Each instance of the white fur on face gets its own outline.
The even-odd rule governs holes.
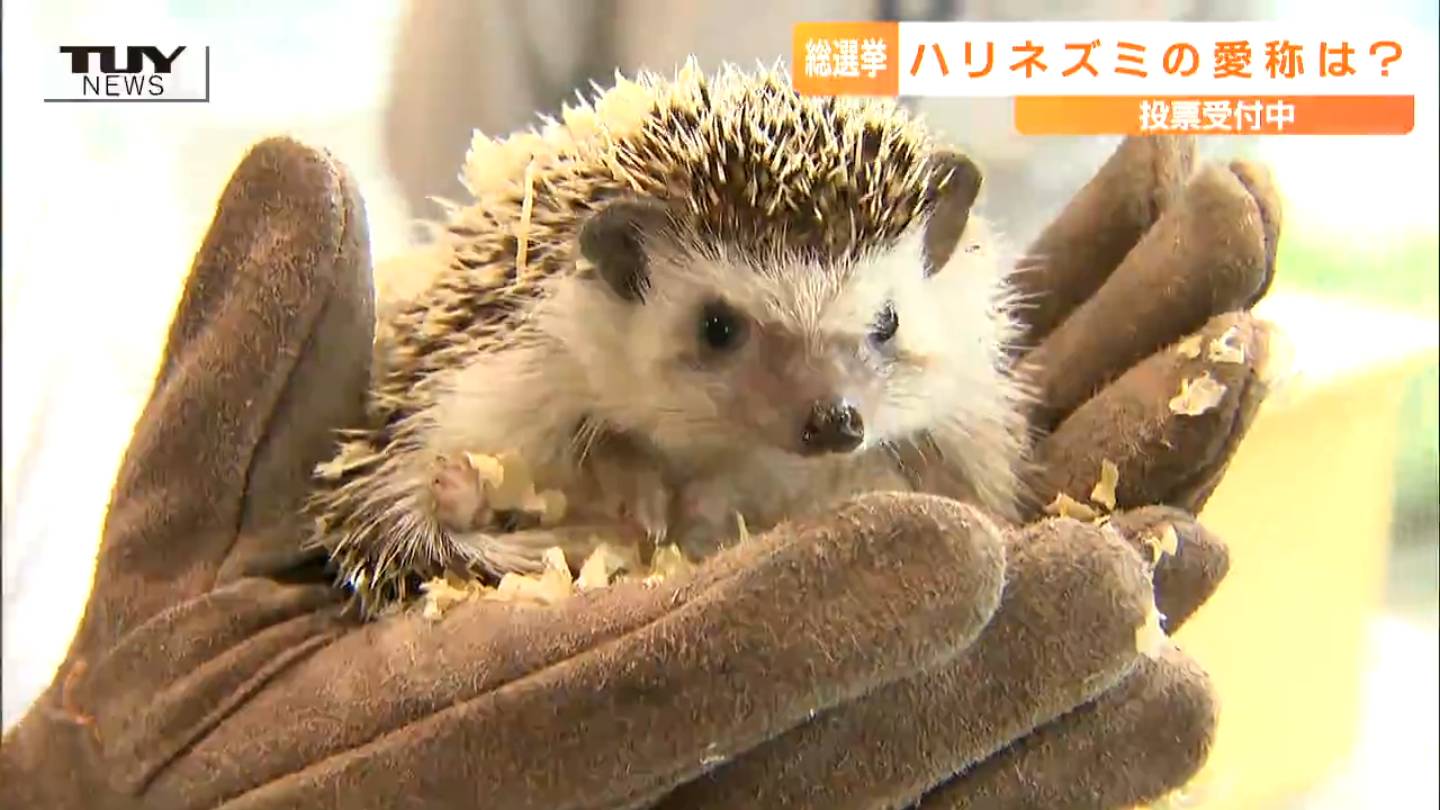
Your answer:
[[[866,446],[946,424],[1001,420],[1013,404],[1006,395],[1000,353],[1013,331],[1007,315],[1005,278],[986,223],[973,217],[946,267],[926,278],[919,225],[890,249],[862,258],[845,271],[805,266],[748,267],[725,258],[703,260],[666,250],[652,251],[650,284],[644,303],[622,301],[600,284],[566,279],[538,315],[542,331],[552,336],[575,361],[565,365],[585,377],[594,413],[618,426],[647,435],[661,447],[679,455],[766,444],[783,448],[810,404],[820,396],[846,397],[859,408],[866,425]],[[700,311],[706,301],[719,298],[752,321],[746,344],[717,361],[701,362]],[[900,324],[895,339],[881,346],[870,340],[870,331],[886,302],[892,302]]]
[[[851,286],[856,304],[837,310],[840,320],[852,319],[880,294],[889,294],[900,322],[892,351],[899,359],[891,367],[884,400],[875,415],[875,428],[887,438],[898,438],[947,423],[1002,419],[1014,408],[1002,363],[1002,353],[1015,334],[1007,275],[987,222],[972,215],[961,240],[945,266],[926,278],[923,273],[922,234],[917,229],[859,276],[868,280]]]

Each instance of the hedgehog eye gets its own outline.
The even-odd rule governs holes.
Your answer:
[[[899,324],[898,318],[893,302],[887,302],[877,315],[871,330],[871,339],[878,344],[883,344],[889,342],[897,332]]]
[[[748,327],[743,317],[731,307],[719,300],[707,302],[702,309],[699,327],[699,337],[703,344],[711,350],[722,352],[734,350],[743,343],[748,334]]]

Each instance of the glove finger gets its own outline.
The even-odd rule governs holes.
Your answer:
[[[1265,264],[1269,269],[1250,304],[1258,302],[1269,290],[1273,280],[1283,216],[1283,202],[1268,170],[1261,164],[1245,160],[1236,160],[1229,163],[1229,169],[1257,202],[1265,244]]]
[[[157,380],[119,470],[98,558],[92,600],[77,636],[76,649],[99,649],[168,605],[209,588],[236,541],[237,526],[252,515],[277,511],[275,495],[298,465],[281,458],[286,448],[265,438],[276,422],[280,438],[312,453],[321,427],[314,420],[336,418],[344,403],[322,396],[310,418],[285,405],[320,393],[313,388],[287,390],[307,343],[313,347],[326,308],[363,308],[352,288],[344,303],[330,304],[338,286],[350,285],[363,256],[363,222],[357,198],[331,160],[290,140],[276,139],[260,143],[243,160],[224,191],[215,218],[194,263],[172,324]],[[247,500],[248,489],[261,493],[258,502]]]
[[[1156,606],[1162,616],[1162,629],[1169,635],[1174,635],[1184,623],[1216,590],[1229,570],[1229,552],[1223,541],[1197,522],[1191,514],[1171,507],[1148,506],[1115,514],[1109,525],[1121,533],[1144,558],[1152,563]]]
[[[1207,166],[1194,177],[1177,203],[1169,208],[1101,288],[1023,359],[1021,366],[1038,399],[1031,418],[1038,429],[1048,432],[1092,395],[1143,358],[1201,327],[1215,315],[1249,308],[1269,287],[1278,232],[1278,212],[1266,209],[1275,199],[1261,169],[1240,163],[1245,182],[1233,167]]]
[[[1033,346],[1052,332],[1075,308],[1093,295],[1179,194],[1193,170],[1195,145],[1192,137],[1127,137],[1092,179],[1074,197],[1031,246],[1017,267],[1014,288],[1026,305],[1020,315],[1022,326],[1020,345]]]
[[[1115,464],[1114,507],[1124,509],[1154,504],[1168,504],[1196,514],[1208,498],[1268,392],[1269,328],[1247,313],[1236,312],[1214,318],[1192,338],[1148,357],[1075,411],[1058,429],[1039,440],[1034,448],[1030,490],[1037,503],[1049,503],[1062,493],[1077,500],[1093,500],[1106,462]]]
[[[374,295],[363,204],[355,184],[341,166],[330,161],[344,195],[341,241],[329,270],[331,288],[303,344],[284,348],[287,363],[291,352],[297,352],[253,456],[246,479],[239,535],[218,576],[223,581],[238,575],[255,559],[271,558],[278,553],[295,553],[303,499],[313,489],[315,465],[333,455],[338,429],[360,426],[365,418],[367,388],[370,377],[375,318]]]
[[[913,677],[877,689],[755,749],[678,790],[659,806],[666,808],[737,808],[794,806],[836,808],[900,806],[1037,727],[1104,692],[1132,668],[1137,657],[1137,633],[1153,605],[1148,575],[1141,560],[1116,533],[1067,518],[1032,525],[1007,537],[1007,581],[1000,608],[975,643],[950,660]]]
[[[1157,660],[1143,658],[1125,681],[1096,700],[1062,717],[926,796],[917,806],[923,810],[962,808],[971,810],[1048,810],[1055,807],[1073,810],[1121,810],[1157,800],[1188,782],[1201,769],[1213,742],[1218,712],[1210,682],[1204,671],[1173,647]]]
[[[82,703],[102,710],[97,722],[106,762],[128,787],[146,783],[155,803],[203,795],[236,797],[230,806],[398,806],[424,795],[477,797],[510,808],[614,807],[653,796],[829,707],[934,663],[970,643],[998,605],[1005,553],[996,528],[972,509],[939,497],[891,494],[859,498],[822,523],[778,529],[719,555],[687,579],[652,587],[625,582],[544,608],[489,602],[456,604],[437,624],[412,611],[354,629],[275,675],[237,706],[231,695],[189,691],[219,683],[209,670],[262,642],[267,634],[247,632],[234,648],[224,644],[242,600],[156,630],[166,637],[218,638],[198,658],[166,662],[168,683],[144,684],[101,676],[126,661],[100,665],[82,680]],[[225,707],[228,717],[183,717],[174,706]],[[150,714],[151,698],[165,693],[164,715]],[[155,649],[153,638],[134,640],[133,650]],[[175,733],[163,739],[145,739],[157,729]],[[168,761],[182,745],[186,756]]]

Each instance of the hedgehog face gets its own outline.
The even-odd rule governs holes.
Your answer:
[[[950,418],[963,421],[990,400],[1001,328],[997,297],[1002,290],[994,259],[977,221],[974,240],[955,255],[945,273],[925,274],[923,236],[918,232],[845,266],[788,265],[757,267],[677,256],[657,257],[647,299],[633,313],[622,362],[647,383],[656,416],[651,431],[660,445],[678,452],[723,444],[761,445],[796,456],[830,457],[904,439]]]
[[[862,314],[843,299],[854,286],[831,268],[757,268],[704,259],[683,263],[657,262],[652,295],[637,314],[635,336],[630,345],[629,361],[654,383],[659,412],[677,416],[673,425],[660,423],[654,431],[658,444],[678,454],[706,449],[705,445],[760,446],[795,456],[814,457],[860,452],[885,437],[878,429],[899,323],[893,301],[855,302],[874,311]],[[640,338],[651,332],[658,340]]]
[[[569,343],[585,355],[601,418],[643,435],[673,457],[702,456],[759,446],[793,456],[832,458],[907,438],[947,420],[977,419],[992,396],[1005,327],[1000,300],[1004,283],[982,222],[969,218],[970,187],[964,204],[947,213],[942,204],[891,242],[848,251],[839,260],[784,258],[759,262],[741,246],[704,244],[653,203],[621,202],[596,215],[581,234],[581,250],[603,283],[578,284],[569,295],[583,296],[592,329],[575,328]]]

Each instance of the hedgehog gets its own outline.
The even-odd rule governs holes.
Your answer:
[[[457,572],[484,578],[539,570],[543,549],[560,546],[573,561],[602,527],[677,546],[698,560],[733,542],[736,525],[758,531],[834,508],[840,500],[867,491],[920,489],[916,457],[946,465],[958,496],[1000,515],[1012,515],[1021,496],[1025,393],[1006,357],[1016,334],[1015,297],[991,227],[974,212],[982,175],[970,157],[938,143],[920,119],[890,99],[801,96],[779,65],[746,71],[730,64],[707,76],[691,59],[671,77],[646,71],[577,102],[528,130],[498,140],[476,133],[460,176],[472,200],[447,203],[426,247],[393,283],[406,289],[379,303],[367,423],[342,433],[336,458],[317,469],[311,545],[324,548],[368,614],[405,599],[426,579]],[[564,493],[568,505],[562,525],[482,524],[474,477],[461,458],[472,451],[521,458],[537,486]]]

